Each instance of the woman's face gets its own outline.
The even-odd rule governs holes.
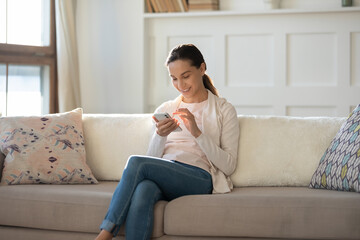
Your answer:
[[[190,65],[190,61],[186,60],[177,60],[168,64],[168,69],[170,77],[171,77],[173,86],[182,94],[184,102],[200,102],[207,99],[207,92],[204,86],[203,82],[202,77],[205,73],[205,65],[203,62],[199,68]],[[202,98],[206,95],[205,99]]]

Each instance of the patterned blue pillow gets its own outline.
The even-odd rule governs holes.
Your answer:
[[[360,167],[360,103],[350,115],[344,124],[343,124],[321,159],[318,167],[314,174],[310,183],[310,188],[322,188],[331,190],[348,191],[360,192],[360,177],[359,173]]]

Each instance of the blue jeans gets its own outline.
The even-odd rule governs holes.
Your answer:
[[[108,211],[100,228],[106,230],[116,236],[122,224],[126,221],[126,239],[133,239],[137,240],[146,239],[150,239],[153,228],[153,209],[156,202],[162,199],[169,201],[176,198],[186,195],[203,194],[208,194],[212,193],[212,182],[211,175],[206,171],[200,168],[179,162],[144,156],[131,156],[128,161],[120,181],[113,195]]]

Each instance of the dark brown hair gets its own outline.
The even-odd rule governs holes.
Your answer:
[[[168,57],[166,61],[166,66],[167,66],[172,62],[176,61],[177,60],[186,60],[190,61],[191,65],[197,68],[201,68],[200,67],[203,62],[205,65],[205,71],[206,69],[206,64],[202,54],[198,48],[195,45],[191,44],[183,44],[175,47],[171,50]],[[210,90],[214,95],[219,96],[218,92],[213,83],[210,77],[206,74],[204,74],[203,77],[203,83],[206,89]]]

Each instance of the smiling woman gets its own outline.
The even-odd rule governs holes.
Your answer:
[[[154,204],[160,200],[170,201],[181,196],[231,192],[233,186],[229,177],[235,169],[238,149],[239,127],[235,108],[225,99],[217,96],[217,92],[210,79],[205,73],[206,65],[202,55],[198,48],[191,44],[176,46],[170,53],[166,63],[175,88],[179,91],[180,95],[174,100],[167,101],[158,107],[153,116],[156,128],[150,141],[146,156],[130,156],[127,163],[120,181],[114,193],[106,215],[100,227],[101,230],[96,240],[109,240],[117,235],[121,226],[125,223],[126,239],[150,239],[152,235],[154,219]],[[206,88],[204,81],[212,85],[211,89]],[[168,117],[158,118],[168,112]],[[176,115],[179,119],[172,118],[169,114]],[[182,130],[178,131],[179,124]]]
[[[54,0],[0,0],[0,116],[29,115],[34,115],[52,113],[57,111],[56,76],[55,24],[55,19]]]

